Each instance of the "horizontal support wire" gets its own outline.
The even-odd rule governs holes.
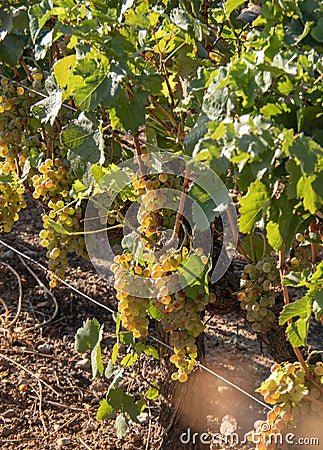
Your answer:
[[[116,314],[116,312],[107,306],[97,301],[88,295],[82,292],[69,283],[64,280],[60,279],[57,275],[48,269],[40,263],[27,255],[26,255],[11,245],[0,239],[0,244],[1,244],[15,253],[34,264],[40,268],[45,272],[54,276],[64,285],[79,295],[83,297],[89,301],[106,310],[112,314]],[[272,408],[248,392],[204,365],[197,361],[197,366],[219,379],[243,394],[259,404],[263,407],[267,409],[272,410]],[[173,350],[173,348],[167,344],[157,338],[153,336],[150,336],[153,340],[166,348]]]
[[[0,243],[19,255],[33,263],[47,273],[54,276],[64,285],[91,302],[113,314],[117,313],[107,306],[97,301],[79,290],[64,280],[60,279],[57,275],[38,262],[1,240]],[[198,361],[197,366],[224,382],[267,409],[272,410],[272,408],[251,394],[235,384],[220,375],[202,364]],[[11,81],[27,90],[36,94],[44,98],[48,98],[50,97],[29,87],[22,84],[15,80],[12,80],[7,77],[0,74],[0,77]],[[164,152],[165,150],[153,143],[137,137],[137,140],[143,144]],[[111,130],[124,136],[134,138],[131,133],[122,130],[110,128]],[[166,348],[173,350],[170,346],[163,342],[153,336],[149,336],[155,341]],[[79,110],[70,106],[65,103],[61,105],[77,113]]]
[[[3,79],[5,79],[19,86],[28,91],[40,96],[44,98],[49,98],[51,97],[47,95],[34,89],[8,77],[1,74],[0,73],[0,78]],[[73,111],[74,112],[78,112],[78,109],[75,108],[65,103],[62,103],[62,107],[63,106]]]

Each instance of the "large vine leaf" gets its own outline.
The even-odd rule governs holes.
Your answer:
[[[75,350],[80,353],[83,353],[90,349],[92,350],[95,346],[99,339],[100,331],[100,326],[99,322],[95,319],[87,319],[83,324],[83,325],[80,329],[79,328],[75,337]]]
[[[229,91],[227,86],[219,87],[220,81],[225,77],[226,73],[222,68],[219,75],[213,79],[208,88],[203,100],[202,110],[207,116],[210,120],[214,121],[218,121],[222,120],[226,117],[227,113],[227,106],[229,95]]]
[[[23,53],[24,47],[24,41],[15,35],[13,34],[8,34],[0,43],[0,59],[4,62],[11,66],[15,66],[18,62]]]
[[[110,419],[116,412],[115,408],[105,399],[103,399],[100,403],[100,405],[97,412],[97,420],[103,420]]]
[[[47,97],[33,105],[32,110],[33,114],[43,123],[49,122],[51,126],[53,125],[62,105],[62,90],[58,89],[53,92]]]
[[[226,0],[224,4],[225,10],[228,17],[230,16],[231,12],[238,8],[241,4],[245,3],[245,1],[243,0]]]
[[[144,91],[136,91],[132,99],[130,100],[125,92],[126,91],[122,91],[118,97],[118,100],[113,108],[111,109],[110,114],[111,124],[113,128],[127,130],[125,131],[131,130],[129,131],[135,132],[138,130],[139,126],[145,124],[145,111],[148,92],[143,90]]]
[[[30,21],[30,32],[33,43],[35,43],[39,34],[46,23],[51,16],[52,12],[51,11],[53,6],[51,0],[43,0],[38,4],[33,5],[35,6],[30,7],[28,13]]]
[[[287,321],[295,317],[299,317],[303,319],[308,319],[311,313],[311,309],[312,303],[311,297],[307,296],[286,305],[284,307],[280,315],[279,322],[280,325],[284,325]]]
[[[90,53],[86,58],[80,59],[74,69],[74,73],[68,78],[68,93],[73,95],[78,106],[80,108],[84,111],[94,110],[99,104],[109,88],[109,81],[108,77],[109,67],[109,62],[105,57]]]
[[[0,41],[2,41],[11,31],[13,27],[13,23],[12,16],[9,14],[3,11],[0,11]]]
[[[286,333],[289,340],[293,348],[298,347],[306,345],[306,341],[309,325],[309,320],[306,320],[301,318],[290,324],[288,326],[286,329]]]
[[[66,87],[68,83],[69,77],[76,63],[76,56],[77,55],[73,54],[65,57],[59,60],[54,64],[53,68],[56,80],[58,85],[62,88]]]
[[[240,231],[244,233],[250,233],[253,229],[256,222],[260,220],[267,209],[269,204],[270,198],[269,190],[267,186],[263,183],[257,180],[251,184],[246,195],[240,199],[241,206],[239,210],[241,216],[239,219],[239,223]]]
[[[303,199],[305,209],[313,214],[322,207],[323,203],[323,171],[319,175],[315,174],[310,175],[301,177],[297,185],[297,191],[298,197]]]
[[[77,119],[73,121],[63,129],[61,136],[61,141],[64,146],[89,162],[94,163],[101,161],[102,163],[103,156],[104,142],[102,134],[95,121],[91,116],[81,113]]]
[[[282,247],[284,241],[288,249],[295,234],[300,222],[300,217],[292,212],[296,202],[288,201],[283,194],[279,199],[273,199],[268,209],[268,219],[266,225],[268,243],[278,252]]]
[[[293,321],[287,326],[286,330],[287,336],[290,342],[293,347],[297,347],[305,345],[310,321],[312,305],[312,299],[310,295],[306,295],[301,299],[295,301],[284,306],[283,310],[280,315],[279,322],[280,325],[283,325],[287,322],[292,319]],[[300,317],[296,320],[295,319],[296,317]]]

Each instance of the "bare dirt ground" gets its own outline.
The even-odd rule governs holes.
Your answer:
[[[114,321],[109,313],[63,285],[53,290],[54,298],[44,289],[16,255],[0,244],[0,362],[0,449],[42,450],[66,448],[71,449],[105,450],[120,449],[159,449],[164,430],[157,423],[163,398],[151,402],[141,418],[142,425],[134,424],[124,440],[117,439],[113,420],[101,422],[96,419],[97,408],[109,385],[106,379],[93,380],[88,355],[83,357],[74,351],[74,335],[85,319],[95,317],[105,325],[106,336],[114,333]],[[211,318],[206,328],[207,366],[251,393],[269,373],[269,368],[273,361],[267,356],[262,354],[255,335],[241,318],[231,315]],[[188,424],[191,417],[207,412],[209,420],[208,431],[217,432],[227,424],[237,422],[237,432],[242,436],[252,428],[255,419],[265,419],[265,408],[208,372],[200,371],[195,374],[200,388],[198,396],[185,399]],[[46,266],[45,252],[39,245],[38,233],[41,228],[40,210],[28,208],[11,234],[0,236],[3,240]],[[116,302],[113,291],[95,271],[89,262],[74,257],[66,279],[76,288],[102,303],[116,309]],[[138,393],[144,385],[158,378],[158,362],[146,359],[142,364],[140,376],[135,373],[129,373],[124,382],[132,393]],[[107,364],[114,342],[113,337],[105,337],[103,359]],[[47,287],[46,274],[29,261],[24,261]],[[22,287],[22,300],[21,309],[14,324],[10,325],[18,310],[19,292],[18,278]],[[38,327],[41,323],[51,318],[55,310],[55,301],[58,307],[58,314],[46,326]],[[240,444],[236,448],[251,448]],[[8,264],[15,270],[16,274],[9,268]]]

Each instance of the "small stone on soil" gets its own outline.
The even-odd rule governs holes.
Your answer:
[[[71,444],[71,440],[68,438],[59,438],[57,441],[57,445],[60,447],[67,446]]]
[[[48,354],[52,353],[52,350],[50,346],[46,343],[42,344],[41,344],[37,347],[37,351],[39,351],[41,353]]]
[[[85,368],[89,368],[91,365],[90,361],[87,359],[83,359],[79,361],[77,362],[76,362],[75,366],[78,367]]]

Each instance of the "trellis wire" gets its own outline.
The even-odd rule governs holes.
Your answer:
[[[0,243],[12,251],[20,256],[36,265],[40,268],[45,272],[53,275],[64,285],[89,301],[104,309],[108,311],[112,314],[116,314],[116,312],[107,306],[97,301],[88,295],[82,292],[69,283],[63,280],[58,277],[51,271],[40,263],[29,256],[23,253],[14,247],[4,241],[0,239]],[[219,379],[243,394],[267,409],[272,410],[272,408],[248,392],[204,365],[197,361],[197,366]],[[168,349],[173,350],[172,347],[157,338],[153,336],[150,336],[153,340]]]
[[[100,307],[107,310],[112,314],[116,314],[116,311],[101,303],[84,293],[80,291],[72,285],[56,276],[56,275],[44,266],[27,255],[26,255],[15,248],[6,243],[0,239],[0,243],[19,255],[24,258],[35,264],[45,272],[54,276],[64,285],[86,299]],[[199,362],[198,361],[197,366],[224,382],[267,409],[272,410],[271,407],[255,397],[251,394],[235,384],[220,375]],[[49,96],[29,87],[24,85],[1,74],[0,77],[11,81],[27,90],[36,94],[44,98],[49,98]],[[165,150],[155,144],[143,139],[137,138],[137,140],[146,145],[154,148],[157,150],[164,152]],[[156,338],[154,336],[150,336],[154,341],[167,348],[172,350],[172,347]],[[115,129],[113,130],[125,136],[134,138],[132,134],[121,130]],[[61,105],[75,112],[79,110],[64,103]]]

